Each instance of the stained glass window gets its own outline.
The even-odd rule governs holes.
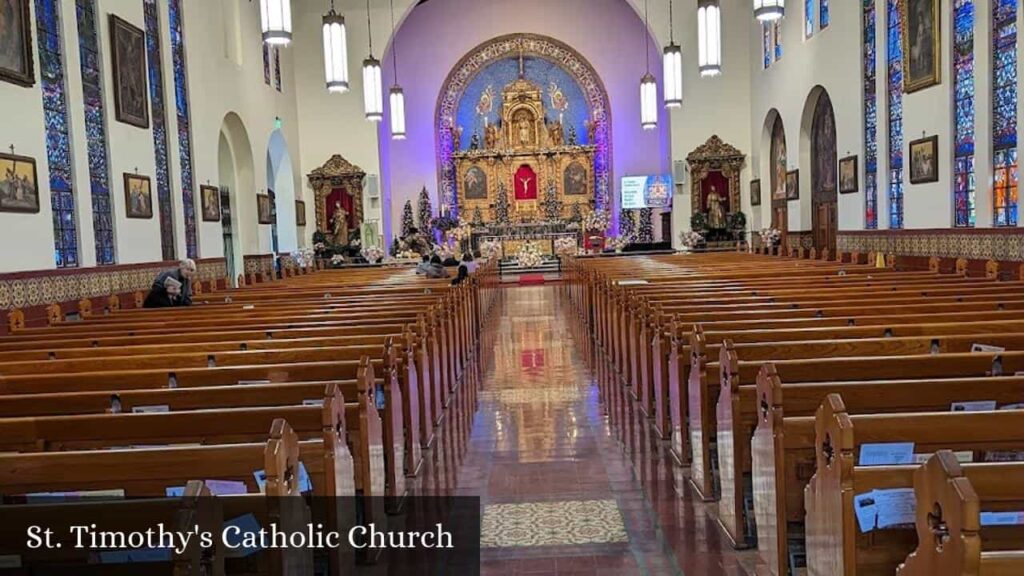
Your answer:
[[[265,43],[261,42],[263,61],[264,78],[266,85],[271,86],[271,70],[270,47]]]
[[[79,258],[71,152],[61,29],[60,0],[36,0],[37,35],[47,148],[47,156],[54,234],[55,261],[58,268],[79,266]]]
[[[820,7],[819,8],[820,13],[819,16],[819,30],[823,30],[828,27],[830,23],[830,19],[829,0],[819,0]]]
[[[163,68],[158,7],[155,0],[144,0],[144,8],[146,31],[149,83],[156,168],[157,199],[159,210],[162,259],[167,260],[176,260],[175,233],[171,191]]]
[[[1018,226],[1018,160],[1017,137],[1017,35],[1017,0],[993,0],[993,95],[992,110],[993,114],[994,224],[998,226]]]
[[[975,15],[974,0],[954,0],[954,38],[953,61],[954,85],[954,125],[955,135],[953,199],[954,209],[954,225],[958,227],[973,227],[976,222],[975,199],[975,136],[974,31]]]
[[[763,21],[762,26],[763,46],[763,68],[768,69],[771,64],[772,60],[771,25]]]
[[[865,160],[865,229],[877,229],[878,223],[877,207],[878,165],[878,121],[876,75],[876,15],[875,0],[863,0],[863,65]]]
[[[280,48],[276,47],[274,49],[274,81],[276,90],[280,92],[282,91],[282,78],[280,54]]]
[[[197,258],[197,232],[194,199],[194,181],[188,86],[185,56],[185,41],[182,17],[181,0],[169,0],[169,16],[171,47],[173,59],[179,148],[181,168],[181,181],[187,252],[189,258]]]
[[[777,61],[781,59],[783,54],[782,39],[782,19],[778,19],[772,22],[773,29],[774,53],[774,60]]]
[[[804,27],[805,38],[810,38],[814,32],[814,0],[804,0],[804,7],[805,11]]]
[[[903,124],[902,120],[903,110],[902,102],[903,84],[903,58],[901,40],[901,25],[900,0],[887,0],[888,34],[887,50],[888,70],[888,123],[889,129],[888,142],[889,164],[888,196],[889,206],[889,228],[898,229],[903,227],[903,201],[904,197],[903,182]]]

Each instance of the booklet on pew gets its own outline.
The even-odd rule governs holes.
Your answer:
[[[982,353],[993,352],[1004,352],[1005,348],[1000,346],[990,345],[979,343],[973,343],[972,346],[971,352],[975,353],[984,352]]]
[[[150,406],[136,406],[132,408],[132,413],[163,413],[170,412],[170,409],[168,405],[154,405]]]
[[[999,526],[1024,525],[1024,511],[983,512],[980,513],[980,522],[981,526]]]
[[[854,509],[860,531],[864,533],[879,529],[899,527],[915,524],[916,502],[913,488],[899,488],[897,489],[881,489],[862,494],[854,495]]]
[[[858,465],[865,466],[902,465],[914,463],[914,442],[895,442],[893,443],[866,443],[861,445]]]
[[[996,410],[997,402],[995,401],[966,401],[964,402],[954,402],[951,406],[951,411],[956,412],[992,411]]]

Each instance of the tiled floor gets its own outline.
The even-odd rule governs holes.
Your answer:
[[[482,544],[483,574],[594,575],[746,575],[754,572],[755,552],[734,552],[721,537],[711,510],[693,496],[681,471],[664,455],[665,447],[650,435],[646,421],[638,414],[627,414],[623,423],[611,424],[600,405],[591,375],[573,343],[556,286],[509,288],[491,364],[485,371],[477,413],[468,415],[457,412],[443,426],[439,442],[414,490],[419,493],[446,493],[480,495],[484,505]]]

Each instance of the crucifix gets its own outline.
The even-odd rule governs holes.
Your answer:
[[[9,148],[11,155],[14,155],[15,153],[15,147],[12,143],[9,147]]]

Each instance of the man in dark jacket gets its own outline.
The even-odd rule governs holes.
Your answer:
[[[192,298],[191,281],[196,272],[196,266],[194,261],[190,259],[184,259],[179,264],[178,268],[161,272],[156,278],[144,303],[144,308],[160,308],[167,307],[188,306],[192,305]]]

